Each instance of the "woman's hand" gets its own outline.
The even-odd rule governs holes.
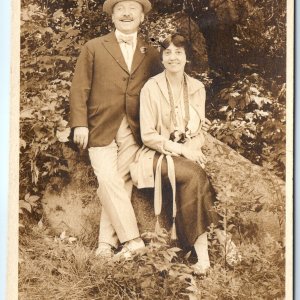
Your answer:
[[[164,150],[162,153],[166,155],[174,156],[179,157],[180,155],[174,152],[168,151],[169,150]]]
[[[205,120],[202,125],[202,130],[207,133],[210,128],[211,124],[211,123],[206,117]]]
[[[207,161],[207,160],[205,156],[200,149],[191,149],[185,145],[183,145],[182,148],[182,155],[186,158],[195,162],[196,162],[201,165],[202,168]]]

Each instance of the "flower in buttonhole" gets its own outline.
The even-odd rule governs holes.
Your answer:
[[[140,48],[140,52],[143,54],[147,53],[148,48],[144,46]]]

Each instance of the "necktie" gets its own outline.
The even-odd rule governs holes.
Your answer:
[[[132,61],[133,59],[134,49],[134,40],[133,36],[120,35],[116,37],[119,44],[125,61],[129,71],[131,70]]]
[[[131,45],[132,47],[133,43],[133,36],[124,36],[122,35],[117,38],[119,44],[120,43],[124,43],[128,45]]]

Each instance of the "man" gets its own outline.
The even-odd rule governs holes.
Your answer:
[[[122,256],[129,257],[132,252],[144,247],[144,243],[140,237],[136,219],[131,202],[132,185],[129,172],[129,166],[133,161],[141,143],[139,124],[139,94],[142,87],[148,78],[162,71],[158,52],[136,36],[139,26],[144,21],[144,15],[151,10],[151,3],[147,0],[124,1],[120,0],[106,0],[103,5],[103,10],[112,16],[112,20],[116,28],[115,32],[92,40],[85,44],[78,59],[72,84],[70,96],[70,125],[74,130],[74,142],[83,148],[88,147],[91,164],[98,179],[99,187],[97,192],[102,204],[102,209],[100,221],[99,242],[96,254],[103,257],[111,257],[113,253],[112,248],[117,248],[119,242],[125,244],[121,252]]]

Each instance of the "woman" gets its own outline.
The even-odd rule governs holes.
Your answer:
[[[162,182],[169,179],[173,192],[173,236],[176,231],[180,240],[185,246],[194,246],[198,261],[193,267],[196,273],[204,275],[210,266],[206,228],[213,223],[218,227],[220,218],[213,208],[214,199],[214,192],[203,168],[206,160],[201,148],[205,139],[205,132],[203,128],[205,121],[205,88],[201,82],[187,75],[184,71],[190,51],[189,45],[183,35],[175,34],[165,39],[161,44],[161,54],[162,62],[165,68],[164,72],[150,78],[141,91],[140,100],[140,119],[141,135],[144,145],[137,155],[135,163],[131,167],[131,172],[134,183],[138,188],[155,187],[154,206],[156,216],[160,214],[162,203]],[[225,242],[224,232],[217,230],[217,235],[221,242]],[[230,241],[230,250],[236,252],[234,244]]]

